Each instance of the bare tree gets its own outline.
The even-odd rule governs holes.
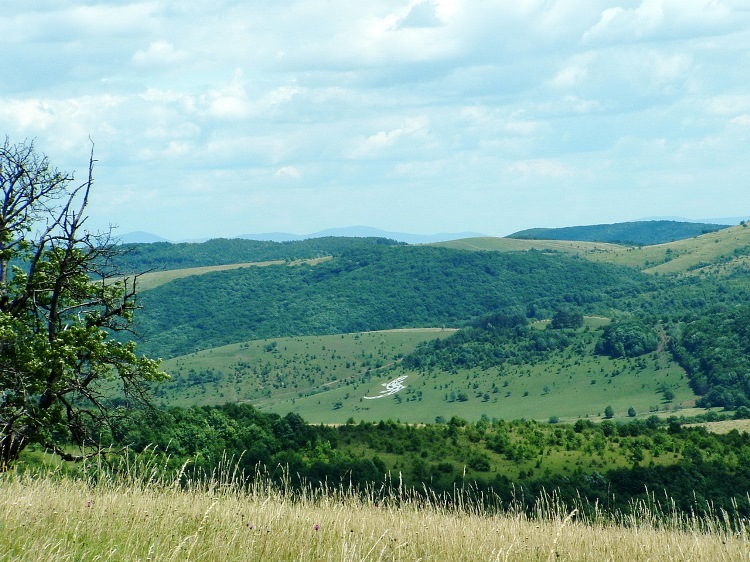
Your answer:
[[[33,142],[13,144],[6,138],[0,150],[0,470],[6,470],[28,444],[37,443],[72,461],[92,455],[91,431],[106,426],[122,412],[111,399],[114,395],[135,402],[148,402],[147,382],[167,378],[158,368],[158,362],[137,355],[134,343],[114,338],[115,333],[129,329],[137,306],[136,275],[127,277],[117,270],[115,259],[119,251],[108,233],[91,233],[85,229],[86,211],[93,183],[93,143],[86,182],[75,187],[73,176],[54,169],[46,157],[36,152]],[[70,445],[78,445],[81,451],[72,455]]]

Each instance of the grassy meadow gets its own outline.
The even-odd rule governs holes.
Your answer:
[[[660,244],[644,246],[632,246],[574,241],[542,240],[522,240],[503,238],[480,238],[466,239],[442,243],[437,245],[458,249],[481,251],[514,251],[523,250],[556,251],[578,255],[589,260],[633,267],[649,273],[670,274],[686,274],[697,275],[702,273],[725,274],[738,270],[745,271],[750,267],[750,227],[742,226],[735,226],[688,239]]]
[[[706,519],[651,509],[644,505],[636,505],[631,515],[581,518],[578,511],[549,497],[541,499],[532,515],[510,506],[494,513],[478,507],[465,494],[455,493],[450,502],[436,496],[419,498],[398,489],[357,495],[342,489],[288,492],[259,480],[247,487],[234,485],[231,479],[181,485],[144,478],[98,478],[98,483],[50,475],[27,476],[11,473],[0,476],[0,561],[18,562],[74,560],[185,561],[409,561],[424,560],[447,561],[669,561],[674,560],[737,561],[750,559],[750,533],[745,521],[725,513]]]
[[[259,407],[282,413],[294,411],[310,422],[340,423],[352,416],[356,420],[373,421],[391,419],[409,423],[432,423],[438,415],[448,419],[453,416],[474,420],[484,417],[491,419],[535,419],[545,421],[553,417],[563,421],[585,418],[600,419],[606,407],[611,405],[617,418],[625,418],[630,407],[643,416],[691,406],[695,398],[682,369],[671,361],[666,353],[659,353],[645,362],[590,356],[572,358],[558,357],[532,365],[516,365],[486,370],[458,370],[454,373],[441,372],[425,373],[395,369],[380,377],[373,377],[369,384],[338,385],[328,392],[300,398],[277,401]],[[394,394],[372,399],[365,398],[380,395],[388,383],[403,376],[404,389]],[[664,401],[659,389],[665,385],[673,390],[675,397],[672,401]]]
[[[372,421],[391,419],[411,423],[433,423],[438,415],[450,420],[453,415],[467,419],[534,419],[546,421],[553,417],[563,421],[585,418],[600,419],[608,405],[614,409],[616,418],[626,418],[630,407],[643,417],[693,406],[695,398],[684,372],[664,349],[640,358],[611,358],[593,354],[595,330],[607,320],[587,317],[585,330],[580,333],[580,347],[555,353],[544,361],[528,364],[507,364],[489,369],[457,369],[453,371],[423,371],[405,370],[399,366],[399,359],[423,341],[447,337],[456,330],[431,328],[259,340],[221,347],[165,361],[163,367],[174,379],[156,387],[157,398],[170,405],[212,405],[238,401],[251,403],[262,410],[281,413],[295,412],[311,423],[342,423],[349,419]],[[661,393],[666,387],[674,393],[673,400],[665,401]],[[399,390],[389,394],[387,385],[398,379]],[[539,329],[545,329],[547,322],[538,322]]]
[[[391,367],[421,342],[449,336],[455,329],[425,328],[393,330],[336,335],[277,338],[251,341],[219,347],[165,361],[161,367],[173,377],[170,382],[160,384],[156,389],[157,397],[170,405],[220,404],[230,401],[250,402],[259,407],[295,399],[302,396],[326,392],[341,385],[357,384],[379,377],[378,373]]]
[[[620,245],[608,243],[555,240],[533,240],[490,237],[480,237],[478,238],[468,238],[430,244],[436,246],[462,250],[481,251],[526,251],[530,250],[547,251],[553,251],[582,256],[598,252],[611,252],[625,248]]]

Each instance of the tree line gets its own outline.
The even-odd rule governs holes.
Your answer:
[[[405,487],[450,495],[457,487],[481,491],[506,503],[522,496],[530,509],[541,494],[555,490],[569,506],[582,502],[587,506],[627,512],[635,499],[666,498],[685,513],[737,509],[742,516],[750,515],[748,499],[741,491],[750,487],[750,435],[734,431],[723,435],[710,433],[701,427],[688,427],[675,417],[665,420],[654,416],[625,423],[579,421],[574,424],[549,424],[530,421],[482,420],[473,423],[455,417],[442,423],[413,426],[388,420],[368,423],[351,420],[339,426],[310,425],[297,415],[264,414],[248,404],[228,404],[221,406],[140,410],[98,435],[102,443],[142,451],[154,456],[153,465],[191,475],[210,474],[228,458],[250,479],[261,473],[287,485],[352,485],[363,489],[400,483]]]

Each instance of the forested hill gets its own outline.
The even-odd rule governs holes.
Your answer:
[[[365,248],[384,245],[401,245],[401,243],[383,238],[364,238],[325,237],[289,242],[278,242],[241,239],[214,239],[199,243],[171,243],[167,242],[128,244],[122,246],[123,252],[119,259],[122,269],[127,272],[159,271],[266,261],[307,259],[338,254],[349,248]]]
[[[431,247],[370,244],[370,247],[348,248],[324,263],[291,267],[284,265],[223,271],[178,279],[142,293],[137,325],[141,350],[152,356],[170,357],[225,344],[261,338],[294,335],[329,334],[410,327],[464,325],[472,319],[498,310],[548,318],[564,303],[584,307],[587,311],[607,313],[616,299],[636,296],[655,287],[660,281],[631,269],[560,255],[533,251],[520,253],[472,252]]]
[[[642,221],[557,228],[537,228],[520,231],[509,235],[508,238],[542,240],[562,240],[612,243],[634,245],[653,245],[685,239],[726,228],[726,225],[659,220],[661,221]]]

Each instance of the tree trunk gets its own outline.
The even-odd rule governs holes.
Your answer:
[[[4,432],[0,437],[0,472],[3,472],[9,468],[13,462],[19,458],[21,451],[25,448],[27,441],[25,438],[12,432]]]

